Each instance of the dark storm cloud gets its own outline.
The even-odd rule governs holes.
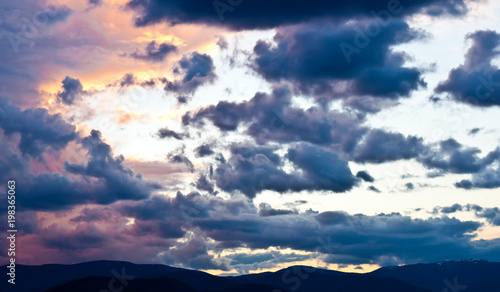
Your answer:
[[[130,169],[123,164],[124,158],[123,156],[114,157],[110,146],[104,142],[99,131],[92,130],[90,135],[82,140],[82,145],[88,149],[90,158],[87,165],[79,164],[65,163],[66,170],[74,174],[105,180],[105,185],[108,192],[107,197],[96,197],[96,203],[106,204],[118,200],[140,200],[148,197],[152,190],[160,188],[157,184],[150,184],[142,180],[141,174],[136,174]]]
[[[366,171],[359,171],[356,175],[356,177],[360,178],[367,182],[373,182],[376,180]]]
[[[102,0],[88,0],[89,5],[93,6],[91,7],[96,7],[102,5],[103,1],[102,3]]]
[[[231,267],[237,270],[241,274],[248,274],[252,272],[250,271],[266,268],[271,268],[275,267],[280,264],[292,262],[305,261],[315,257],[312,255],[308,255],[293,253],[284,254],[278,251],[267,251],[263,252],[248,254],[239,254],[229,255],[228,257],[230,260]]]
[[[2,139],[2,143],[0,143],[0,178],[4,180],[10,179],[20,173],[25,173],[29,170],[29,165],[27,165],[23,156],[19,154],[18,147],[15,146],[8,140],[13,138],[5,135],[0,130],[0,138]]]
[[[81,83],[79,79],[76,79],[69,76],[66,76],[64,80],[62,80],[62,91],[58,92],[58,96],[64,104],[71,105],[78,98],[85,93],[85,92]]]
[[[410,182],[411,183],[406,183],[405,185],[406,191],[411,191],[415,189],[415,185],[414,184]]]
[[[23,181],[23,186],[18,189],[19,196],[18,203],[26,210],[58,210],[71,208],[76,205],[89,203],[104,204],[110,204],[119,200],[138,200],[146,198],[155,190],[159,188],[158,184],[143,181],[140,175],[123,165],[123,156],[112,158],[111,148],[103,142],[98,131],[93,130],[90,136],[82,139],[81,143],[88,151],[89,159],[87,164],[65,163],[65,171],[73,175],[69,176],[63,171],[58,173],[46,172],[36,175],[29,172],[14,172],[16,180]]]
[[[111,216],[112,215],[108,212],[103,212],[103,210],[95,208],[85,208],[82,210],[82,214],[77,216],[70,219],[70,222],[95,222],[109,220]]]
[[[500,226],[500,210],[498,207],[490,208],[484,208],[480,206],[471,204],[463,205],[457,204],[447,207],[438,207],[434,208],[433,214],[443,213],[448,214],[455,213],[461,211],[473,212],[478,218],[482,218],[486,219],[486,221],[495,226]]]
[[[50,248],[54,248],[61,251],[68,250],[72,250],[72,251],[85,249],[90,248],[97,248],[101,247],[106,239],[106,234],[100,231],[97,227],[93,227],[93,228],[73,230],[69,232],[61,232],[49,234],[42,237],[41,239],[43,246]]]
[[[476,215],[481,218],[485,218],[488,222],[495,226],[500,226],[500,209],[497,207],[493,208],[486,208],[480,211],[476,212]]]
[[[179,62],[177,66],[174,70],[174,74],[182,76],[182,79],[167,83],[165,87],[165,91],[177,93],[182,99],[187,94],[193,94],[200,86],[211,83],[216,79],[215,68],[212,58],[206,54],[201,54],[197,52],[192,52],[194,53],[185,54]]]
[[[462,206],[459,204],[455,204],[449,207],[443,207],[441,210],[441,212],[446,214],[458,212],[456,211],[462,211]]]
[[[439,93],[447,92],[456,100],[476,106],[486,107],[491,106],[500,105],[500,69],[493,64],[493,60],[500,54],[498,48],[500,44],[500,35],[494,31],[489,30],[485,31],[477,31],[467,36],[467,39],[472,40],[472,45],[466,55],[464,64],[450,71],[449,75],[447,80],[439,84],[435,91]]]
[[[160,259],[167,264],[176,264],[186,267],[206,269],[224,269],[231,268],[246,269],[245,265],[260,264],[269,261],[269,257],[256,254],[254,258],[241,255],[231,255],[226,258],[213,256],[206,251],[211,250],[217,253],[226,248],[243,247],[253,249],[275,247],[281,249],[290,248],[297,251],[316,252],[320,254],[319,259],[338,264],[386,264],[389,257],[394,263],[403,264],[440,261],[459,257],[499,259],[500,244],[499,240],[487,240],[475,241],[475,235],[470,235],[481,227],[482,223],[471,221],[463,221],[445,216],[437,218],[417,219],[397,213],[368,216],[361,214],[353,215],[340,211],[293,213],[275,209],[266,204],[256,208],[251,201],[239,195],[226,199],[194,193],[186,195],[178,193],[175,197],[155,196],[139,201],[119,202],[109,207],[118,212],[120,218],[125,217],[134,218],[135,222],[119,237],[130,236],[149,239],[142,248],[158,247],[159,243],[166,244],[159,239],[177,239],[189,233],[189,239],[163,253]],[[101,232],[92,232],[92,224],[81,230],[81,236],[76,236],[77,232],[55,232],[46,229],[41,236],[45,244],[61,251],[72,250],[80,251],[95,247],[96,243],[102,240],[110,240]],[[463,208],[479,212],[478,216],[494,223],[500,212],[496,209],[485,209],[471,205]],[[92,222],[102,219],[96,212],[84,211],[85,219]],[[61,237],[66,241],[57,241]]]
[[[254,137],[259,144],[264,144],[271,141],[286,143],[302,141],[320,145],[328,145],[336,150],[351,151],[357,142],[368,129],[361,125],[363,118],[333,110],[329,111],[319,107],[312,107],[306,110],[292,106],[292,96],[287,86],[275,88],[271,94],[261,93],[256,93],[252,99],[238,103],[222,101],[217,104],[200,109],[194,112],[187,112],[182,119],[184,126],[202,126],[207,119],[222,131],[233,131],[244,125],[248,125],[246,133]]]
[[[177,154],[169,154],[168,157],[171,163],[181,163],[185,165],[188,169],[190,172],[194,172],[195,169],[193,164],[190,160],[190,159],[185,156],[184,153],[179,153]]]
[[[271,190],[282,193],[290,191],[295,192],[306,190],[321,190],[337,192],[344,192],[349,190],[359,181],[351,172],[346,161],[341,160],[337,155],[325,149],[303,143],[289,149],[286,158],[292,162],[301,173],[294,172],[288,173],[281,169],[283,162],[282,158],[274,153],[274,149],[265,147],[257,147],[250,150],[244,148],[232,147],[233,154],[226,163],[221,163],[215,170],[214,178],[218,187],[227,192],[239,191],[249,197],[254,197],[263,190]]]
[[[106,86],[111,87],[118,87],[122,89],[132,86],[136,86],[137,85],[143,87],[153,87],[157,85],[158,84],[164,84],[167,82],[166,78],[152,78],[148,80],[138,80],[138,78],[132,73],[126,73],[122,78],[111,83]]]
[[[403,53],[394,52],[391,47],[395,45],[409,42],[423,37],[422,33],[412,30],[404,21],[392,21],[381,27],[380,32],[373,37],[367,36],[364,31],[368,22],[360,21],[355,21],[345,24],[321,24],[314,23],[290,28],[280,29],[274,39],[276,45],[262,41],[258,42],[254,49],[253,68],[265,78],[270,81],[290,80],[303,92],[319,95],[335,92],[335,96],[368,95],[386,98],[397,98],[403,96],[409,96],[412,91],[426,85],[422,78],[422,73],[420,69],[404,66],[407,56]]]
[[[325,225],[334,225],[342,223],[348,220],[349,216],[350,215],[345,212],[333,211],[327,211],[329,212],[324,212],[317,215],[315,218],[320,224]]]
[[[483,128],[474,128],[470,130],[469,129],[468,135],[473,136],[480,132],[482,129]]]
[[[232,0],[228,1],[222,0],[199,2],[192,0],[185,1],[177,0],[171,1],[149,0],[132,0],[126,5],[137,12],[135,22],[136,26],[144,26],[162,22],[166,22],[172,25],[187,23],[196,24],[204,24],[227,27],[235,30],[258,29],[271,28],[284,25],[295,24],[317,19],[328,18],[341,21],[357,17],[370,17],[381,10],[385,17],[399,17],[420,12],[435,16],[445,14],[460,15],[466,12],[467,8],[463,0],[426,0],[422,1],[372,0],[366,0],[353,2],[343,1],[321,1],[305,2],[296,0],[290,1],[281,0],[270,2],[262,0],[247,1],[239,0]]]
[[[206,144],[198,146],[195,150],[195,154],[200,157],[204,157],[209,156],[214,154],[216,153],[212,150],[212,146],[214,145],[207,144]]]
[[[210,192],[208,193],[212,194],[214,193],[214,185],[208,180],[206,175],[200,175],[195,185],[198,190]]]
[[[489,153],[483,158],[477,157],[481,152],[481,150],[477,148],[466,148],[454,139],[449,139],[440,142],[440,148],[438,151],[428,152],[422,155],[418,159],[421,163],[427,167],[453,173],[476,173],[484,169],[500,158],[500,147]]]
[[[69,124],[64,121],[61,115],[50,115],[46,109],[38,108],[31,108],[21,111],[18,107],[8,104],[0,104],[0,126],[4,131],[5,135],[20,134],[21,138],[18,147],[22,154],[31,156],[43,160],[42,155],[49,147],[56,151],[65,148],[69,142],[75,140],[77,137],[74,126]]]
[[[486,169],[472,175],[472,179],[466,179],[456,183],[455,184],[456,187],[466,189],[475,189],[479,188],[490,189],[500,188],[500,167],[497,166],[496,168],[490,167]]]
[[[358,181],[356,177],[352,174],[347,162],[343,160],[339,159],[338,155],[321,148],[303,143],[291,148],[288,150],[287,158],[303,171],[302,178],[306,178],[315,183],[308,188],[319,190],[330,190],[336,192],[344,192],[350,190]]]
[[[475,156],[475,152],[466,148],[457,149],[456,159],[448,156],[450,150],[434,150],[425,145],[422,138],[378,129],[371,129],[364,125],[365,115],[337,111],[314,106],[306,110],[292,106],[291,92],[287,86],[275,87],[271,94],[257,93],[252,99],[238,103],[222,101],[215,105],[188,112],[182,118],[183,126],[202,127],[207,120],[222,131],[227,132],[246,129],[245,133],[255,138],[256,142],[263,145],[270,142],[291,143],[301,141],[325,147],[336,153],[343,159],[363,163],[381,163],[398,160],[418,158],[430,168],[440,168],[452,171],[468,161],[455,161],[458,157],[480,159]],[[487,156],[481,163],[485,165],[492,161],[496,150]]]
[[[139,236],[158,236],[164,238],[180,238],[189,230],[194,227],[193,224],[195,219],[210,218],[212,212],[234,216],[249,212],[256,213],[256,208],[249,205],[248,201],[234,197],[228,200],[223,200],[213,196],[207,197],[195,192],[185,195],[179,192],[172,198],[161,196],[154,196],[148,199],[137,202],[126,202],[118,203],[116,208],[118,212],[124,216],[135,218],[136,223],[134,227],[133,233]],[[171,257],[168,263],[173,263]],[[187,262],[191,257],[186,257]]]
[[[269,204],[265,203],[261,203],[259,206],[259,215],[263,217],[273,216],[277,216],[293,214],[297,214],[298,212],[295,210],[290,210],[278,209],[272,208]]]
[[[156,41],[152,41],[146,46],[145,53],[141,53],[137,51],[129,55],[133,58],[146,61],[153,62],[160,62],[164,61],[168,54],[173,52],[177,52],[177,48],[175,45],[166,43],[157,44]]]
[[[180,133],[179,133],[169,129],[168,127],[158,129],[157,136],[162,139],[169,138],[174,138],[178,140],[182,140],[187,135]]]
[[[162,256],[162,260],[167,264],[173,265],[175,264],[190,267],[194,269],[209,269],[230,270],[226,263],[218,261],[213,256],[208,254],[209,246],[206,240],[201,237],[195,237],[188,242],[166,252]]]
[[[374,186],[369,186],[367,189],[367,190],[372,191],[377,193],[381,193],[381,191],[377,188]]]
[[[425,147],[423,143],[423,139],[413,136],[405,136],[399,133],[386,132],[382,130],[372,130],[364,137],[360,144],[356,146],[353,152],[353,160],[357,162],[381,163],[383,162],[414,158],[424,151]]]
[[[423,219],[416,219],[396,213],[368,216],[360,214],[352,215],[342,212],[325,212],[313,216],[304,214],[297,215],[258,217],[248,214],[236,218],[228,216],[216,219],[210,218],[198,218],[193,221],[209,237],[217,241],[219,248],[243,246],[251,248],[267,248],[272,246],[307,251],[316,251],[326,255],[325,261],[340,264],[382,264],[387,257],[391,257],[398,263],[430,262],[445,259],[457,259],[457,257],[484,256],[499,258],[495,254],[500,248],[497,240],[487,241],[480,243],[471,240],[475,237],[467,234],[477,230],[482,224],[472,221],[463,221],[447,217]],[[291,232],[282,232],[287,229]]]

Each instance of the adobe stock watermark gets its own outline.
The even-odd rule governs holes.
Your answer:
[[[443,282],[446,286],[448,288],[445,288],[441,291],[444,292],[456,292],[465,291],[468,287],[463,285],[459,285],[458,283],[458,279],[457,276],[454,280],[454,282],[452,283],[447,279],[446,278]]]
[[[288,269],[283,273],[281,279],[284,284],[289,287],[289,291],[297,291],[300,287],[303,281],[309,279],[310,274],[314,273],[315,269],[310,267],[300,266],[299,267],[295,266]],[[284,292],[280,289],[276,289],[272,292]]]
[[[16,277],[16,235],[17,231],[16,220],[16,180],[9,180],[7,183],[7,201],[8,205],[7,209],[7,224],[8,228],[7,232],[9,236],[7,237],[8,247],[7,254],[9,258],[9,265],[7,265],[8,272],[7,275],[9,276],[7,280],[9,284],[15,285]]]
[[[223,22],[225,19],[224,15],[226,12],[230,12],[234,11],[235,7],[239,6],[243,1],[244,0],[225,0],[227,1],[219,0],[214,0],[212,3],[213,6],[221,22]]]
[[[498,81],[493,80],[495,72],[486,75],[482,74],[477,77],[477,85],[474,91],[474,96],[466,96],[465,101],[477,106],[480,105],[480,102],[485,102],[494,98],[493,94],[496,93],[497,89],[500,88],[500,80]]]
[[[50,25],[50,20],[55,18],[59,14],[60,6],[52,4],[47,4],[43,1],[37,1],[37,5],[42,9],[34,14],[30,20],[25,15],[18,20],[21,24],[21,31],[16,33],[11,32],[7,32],[6,35],[15,53],[19,53],[20,45],[25,45],[29,44],[31,39],[35,38],[36,36],[40,34],[40,30],[45,28]]]
[[[130,284],[126,281],[128,280],[132,280],[136,278],[135,276],[131,276],[126,274],[125,267],[123,267],[121,271],[121,274],[117,272],[114,268],[111,272],[112,273],[114,277],[108,282],[108,286],[107,289],[103,289],[98,292],[121,292]]]
[[[286,270],[283,274],[281,280],[289,289],[288,291],[292,291],[293,292],[298,290],[303,282],[309,279],[310,275],[316,271],[316,269],[311,267],[303,266],[299,266],[297,267],[292,267]],[[316,252],[324,253],[329,254],[333,254],[334,250],[333,246],[334,244],[332,241],[331,236],[326,236],[326,240],[319,236],[316,239],[319,244],[317,248],[316,247]],[[280,289],[276,289],[272,292],[284,292]],[[323,249],[324,252],[319,251]]]
[[[352,44],[343,41],[339,46],[348,64],[352,63],[352,55],[361,53],[363,49],[367,47],[371,42],[372,39],[378,36],[381,32],[383,27],[386,27],[391,21],[393,17],[402,13],[404,9],[399,0],[390,0],[387,5],[387,8],[377,12],[372,10],[370,13],[372,15],[372,19],[366,23],[363,30],[358,27],[354,28],[356,33]]]

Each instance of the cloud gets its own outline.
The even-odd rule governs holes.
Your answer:
[[[19,149],[23,155],[28,155],[43,161],[43,153],[49,148],[57,151],[66,147],[70,141],[76,140],[77,136],[74,126],[69,124],[64,121],[61,115],[50,115],[46,109],[38,108],[31,108],[21,111],[18,107],[8,104],[0,104],[0,126],[4,131],[5,135],[9,136],[15,134],[19,134],[21,138],[18,145]]]
[[[186,243],[177,246],[164,253],[161,258],[166,264],[175,265],[179,265],[196,269],[206,269],[229,270],[229,268],[225,262],[214,258],[214,256],[208,254],[209,245],[204,238],[196,237]]]
[[[439,142],[439,151],[429,151],[421,155],[417,160],[427,167],[437,169],[448,172],[461,174],[466,173],[476,173],[483,170],[494,162],[500,158],[500,147],[489,153],[483,158],[477,157],[481,152],[481,150],[477,148],[466,148],[454,139],[450,138],[450,139]]]
[[[154,196],[138,201],[122,201],[109,206],[93,206],[71,214],[57,213],[60,225],[56,226],[31,228],[33,233],[20,238],[27,253],[43,250],[42,259],[47,254],[61,262],[71,262],[87,258],[98,259],[105,255],[114,259],[129,260],[145,258],[149,261],[200,269],[246,269],[266,266],[273,267],[279,262],[287,261],[287,255],[280,251],[291,248],[296,255],[288,259],[303,260],[311,258],[337,264],[385,264],[389,256],[394,263],[403,264],[449,260],[457,257],[498,259],[499,240],[487,240],[475,241],[473,233],[481,227],[481,223],[442,216],[438,218],[418,219],[396,213],[371,215],[355,214],[339,211],[292,213],[284,214],[284,210],[274,209],[265,204],[257,208],[242,195],[223,199],[219,197],[202,195],[196,192],[185,195],[178,193],[175,197]],[[275,260],[269,260],[269,252],[249,255],[247,251],[221,256],[223,250],[240,247],[259,249],[277,248],[271,254]],[[487,209],[470,206],[471,210],[481,211],[483,218],[497,218],[498,210],[494,209],[482,212]],[[76,226],[67,229],[63,223],[66,219]],[[137,253],[126,253],[133,247],[140,247]],[[133,224],[125,225],[126,218],[134,218]],[[311,252],[304,258],[298,256],[304,252]],[[36,243],[37,249],[32,249],[32,243]]]
[[[87,164],[65,162],[64,169],[57,172],[48,171],[35,174],[30,172],[30,161],[20,158],[11,146],[8,152],[0,156],[0,163],[14,163],[15,171],[6,174],[4,179],[13,178],[23,182],[23,187],[18,190],[18,204],[25,210],[61,210],[70,209],[77,205],[93,203],[106,205],[121,200],[138,200],[146,198],[155,190],[161,187],[158,184],[142,180],[141,175],[135,173],[123,164],[124,157],[112,158],[111,147],[102,141],[100,133],[94,130],[91,135],[82,139],[79,143],[88,150],[89,159]]]
[[[413,136],[405,136],[399,133],[386,132],[382,130],[371,130],[354,149],[352,155],[354,161],[365,163],[379,163],[404,159],[410,159],[416,157],[425,150],[423,139]]]
[[[269,204],[265,203],[261,203],[259,206],[259,215],[263,217],[274,216],[279,216],[284,215],[295,214],[299,213],[295,210],[291,210],[277,209],[272,208]]]
[[[157,44],[156,41],[151,41],[146,47],[145,53],[140,53],[137,51],[129,55],[133,58],[140,60],[152,62],[161,62],[166,59],[167,55],[173,52],[177,52],[178,47],[172,44],[165,43]]]
[[[178,226],[183,226],[196,229],[196,247],[167,260],[172,263],[176,259],[187,265],[205,250],[204,245],[199,242],[203,238],[214,244],[210,249],[216,254],[226,248],[246,247],[252,249],[266,249],[270,247],[289,248],[298,251],[317,252],[324,261],[339,264],[383,264],[389,255],[399,263],[433,262],[460,257],[479,257],[498,258],[499,244],[494,240],[473,241],[475,235],[469,235],[481,227],[481,223],[473,221],[462,221],[444,216],[438,218],[418,219],[396,213],[369,216],[361,214],[352,215],[341,211],[331,211],[320,213],[297,213],[274,209],[263,203],[258,210],[252,203],[237,196],[226,200],[211,196],[205,196],[195,193],[184,195],[179,193],[173,198],[158,196],[143,201],[121,203],[123,214],[143,222],[170,222]],[[488,212],[487,217],[496,218]],[[241,261],[231,263],[237,266]],[[283,232],[283,230],[293,230],[293,232]],[[209,215],[215,213],[219,216]]]
[[[92,7],[96,7],[102,5],[103,1],[102,3],[102,0],[88,0],[88,4]]]
[[[329,211],[327,212],[323,212],[314,217],[320,224],[325,225],[334,225],[342,223],[348,220],[349,216],[346,212],[333,211]]]
[[[121,89],[126,88],[132,86],[138,85],[142,87],[153,87],[157,85],[157,83],[161,83],[165,84],[167,80],[165,79],[167,78],[152,78],[148,80],[138,80],[138,78],[132,73],[126,73],[121,79],[117,80],[116,81],[109,84],[108,83],[108,87],[118,87]]]
[[[187,135],[180,133],[179,133],[169,129],[168,127],[164,127],[164,128],[159,129],[157,133],[157,136],[162,139],[169,138],[174,138],[178,140],[182,140]]]
[[[181,76],[181,79],[172,82],[168,81],[165,87],[165,91],[169,92],[173,92],[184,98],[184,95],[193,94],[201,85],[213,83],[216,78],[214,62],[212,58],[206,54],[201,54],[197,52],[187,54],[183,55],[182,59],[178,62],[177,66],[174,70],[174,73]]]
[[[289,149],[286,158],[292,162],[297,169],[293,172],[287,173],[282,169],[283,159],[274,153],[275,149],[268,147],[241,148],[237,147],[232,147],[232,155],[226,163],[222,163],[215,169],[214,178],[218,187],[227,192],[239,191],[252,199],[259,193],[264,190],[271,190],[282,193],[290,191],[295,192],[306,190],[321,190],[337,192],[344,192],[349,190],[357,184],[357,178],[353,176],[346,161],[341,160],[337,155],[322,148],[304,143],[301,143]]]
[[[464,64],[450,71],[449,75],[447,80],[440,83],[435,90],[438,93],[449,93],[455,100],[475,106],[486,107],[500,105],[500,70],[497,66],[493,65],[493,61],[500,53],[498,49],[500,45],[500,34],[494,31],[488,30],[483,31],[477,31],[468,35],[466,38],[472,41],[472,45],[466,55]]]
[[[322,253],[326,262],[340,264],[382,264],[388,255],[400,263],[410,263],[439,261],[443,259],[457,259],[457,257],[492,256],[498,251],[498,244],[495,240],[479,243],[471,240],[475,237],[467,234],[477,230],[482,224],[472,221],[461,221],[455,218],[444,217],[440,218],[416,219],[396,213],[370,216],[361,214],[351,215],[344,212],[329,211],[312,216],[303,214],[282,216],[255,217],[249,214],[236,218],[229,216],[222,218],[201,218],[193,220],[207,236],[219,242],[218,248],[243,246],[254,249],[265,249],[272,246]],[[294,230],[290,234],[282,230]]]
[[[283,144],[301,142],[305,142],[324,147],[338,155],[341,159],[363,163],[374,163],[378,164],[397,160],[417,158],[431,168],[443,167],[438,161],[447,153],[432,149],[419,137],[378,129],[370,129],[365,124],[365,114],[353,115],[349,113],[315,106],[305,109],[299,108],[292,105],[293,101],[292,94],[288,86],[274,87],[272,93],[257,93],[249,100],[238,103],[222,101],[217,104],[187,112],[182,116],[182,124],[187,127],[203,127],[208,120],[222,132],[231,132],[239,130],[254,138],[257,143],[262,145],[272,142]],[[475,159],[474,151],[460,149],[458,153],[464,157],[470,156]],[[492,152],[484,161],[486,165],[496,152]],[[457,168],[459,163],[465,163],[457,160]]]
[[[403,66],[408,57],[403,53],[399,53],[392,50],[392,46],[425,37],[422,33],[411,29],[404,21],[390,21],[386,26],[381,27],[379,33],[374,37],[368,37],[364,31],[367,21],[352,21],[346,24],[333,24],[315,23],[280,29],[274,39],[275,45],[260,40],[254,48],[253,68],[267,80],[275,82],[283,80],[291,81],[302,93],[313,94],[321,97],[333,95],[333,98],[368,95],[383,98],[396,99],[403,96],[408,97],[412,91],[425,86],[420,69]]]
[[[356,177],[360,178],[367,182],[373,182],[376,180],[366,171],[359,171],[356,175]]]
[[[486,169],[472,175],[472,179],[464,179],[459,182],[455,183],[455,187],[466,189],[479,189],[477,188],[491,189],[500,188],[500,167],[497,166],[496,168],[492,167]]]
[[[200,175],[200,176],[196,183],[196,188],[199,190],[206,191],[210,193],[211,194],[215,194],[214,189],[214,185],[208,180],[206,175]]]
[[[355,185],[357,184],[357,178],[352,174],[347,162],[342,160],[335,154],[327,150],[303,143],[291,148],[288,150],[287,158],[295,164],[303,173],[302,177],[310,180],[314,183],[310,187],[311,189],[324,190],[330,190],[336,192],[344,192],[351,189]]]
[[[318,1],[307,3],[298,0],[288,1],[278,1],[270,3],[262,0],[248,1],[212,1],[201,3],[192,0],[188,1],[175,0],[166,2],[158,0],[132,0],[126,5],[137,12],[135,22],[136,26],[145,26],[161,22],[165,22],[171,25],[182,24],[196,24],[221,26],[236,30],[259,29],[267,29],[285,25],[296,24],[318,19],[331,19],[339,22],[358,17],[373,17],[372,15],[378,13],[383,14],[383,17],[399,17],[416,13],[424,13],[435,16],[444,14],[461,15],[467,11],[466,3],[462,0],[430,0],[415,2],[407,2],[380,0],[365,0],[354,3],[333,1]],[[286,5],[287,9],[283,9]]]
[[[62,91],[58,92],[58,96],[64,104],[71,105],[74,101],[82,95],[86,93],[85,92],[81,83],[79,79],[76,79],[69,76],[66,76],[64,80],[62,82]]]
[[[119,84],[121,88],[127,87],[132,85],[136,84],[137,81],[136,78],[133,73],[127,73],[122,77],[123,78],[119,80]]]
[[[110,219],[111,215],[109,212],[102,212],[104,211],[96,208],[84,208],[81,215],[76,216],[70,219],[70,222],[97,222]]]
[[[187,167],[190,172],[194,172],[195,170],[193,163],[183,154],[185,153],[181,153],[177,154],[169,154],[168,157],[171,163],[182,163]]]
[[[405,184],[406,191],[411,191],[415,189],[415,185],[412,183],[410,182]]]
[[[5,40],[0,44],[0,89],[2,96],[6,97],[11,103],[22,108],[35,107],[45,102],[46,94],[42,89],[51,84],[53,80],[61,78],[61,72],[76,72],[80,66],[87,66],[98,59],[93,48],[99,48],[99,54],[103,53],[102,48],[110,42],[104,43],[103,31],[98,31],[84,19],[80,17],[71,17],[74,13],[72,9],[64,5],[59,5],[54,2],[49,3],[32,0],[20,0],[15,2],[7,3],[2,2],[0,6],[5,15],[0,22],[0,28]]]
[[[218,39],[216,44],[218,45],[221,50],[223,50],[227,49],[229,45],[226,38],[224,36],[220,36]]]
[[[497,207],[493,208],[486,208],[481,211],[476,212],[476,215],[481,218],[486,218],[488,222],[495,226],[500,226],[500,209]]]
[[[480,132],[482,129],[483,128],[474,128],[470,130],[469,129],[468,135],[473,136]]]
[[[198,146],[195,150],[195,154],[199,157],[204,157],[213,155],[215,153],[212,148],[212,145],[208,144]]]
[[[453,213],[457,212],[462,210],[462,206],[459,204],[455,204],[449,207],[443,207],[441,210],[441,212],[446,214]]]
[[[44,15],[44,19],[46,19],[47,23],[47,25],[52,26],[58,23],[59,22],[65,22],[74,12],[75,11],[65,5],[60,5],[56,8],[55,13],[51,12],[43,11],[44,12],[40,15]]]
[[[484,208],[480,206],[472,204],[468,204],[463,206],[459,204],[455,204],[448,207],[438,207],[434,208],[433,214],[441,213],[448,214],[455,213],[461,211],[474,212],[477,217],[486,219],[486,221],[495,226],[500,226],[500,210],[498,207],[490,208]]]
[[[330,145],[334,150],[350,151],[357,141],[368,129],[361,125],[364,118],[333,110],[328,110],[315,106],[306,110],[292,106],[292,97],[290,89],[286,86],[282,86],[273,88],[273,92],[269,94],[258,92],[249,100],[238,103],[221,101],[217,104],[186,113],[182,118],[183,125],[201,127],[207,119],[222,131],[234,131],[239,127],[247,126],[245,133],[255,138],[260,145],[272,141],[282,143],[288,143],[298,141],[308,142],[319,145]]]

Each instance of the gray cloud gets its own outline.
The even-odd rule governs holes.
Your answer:
[[[447,80],[439,84],[435,91],[438,93],[448,92],[455,100],[475,106],[487,107],[491,106],[500,105],[500,70],[497,66],[493,65],[493,61],[499,54],[498,48],[500,44],[500,34],[490,30],[484,31],[477,31],[468,35],[467,38],[473,41],[472,45],[466,55],[464,64],[450,71],[449,75]]]
[[[166,43],[157,44],[156,41],[152,41],[146,46],[145,53],[141,53],[137,51],[129,55],[132,57],[132,58],[152,62],[160,62],[164,61],[169,54],[177,51],[178,48],[175,45]]]
[[[165,91],[169,92],[173,92],[177,94],[179,98],[187,99],[186,95],[193,94],[201,85],[213,83],[216,78],[215,69],[212,58],[206,54],[201,54],[197,52],[193,52],[188,54],[183,55],[182,59],[179,61],[177,66],[174,70],[174,73],[181,76],[181,79],[172,82],[168,81],[165,87]]]
[[[70,105],[73,104],[74,101],[85,93],[85,92],[81,83],[79,79],[76,79],[69,76],[66,76],[64,80],[62,82],[62,91],[58,92],[58,96],[64,104]]]
[[[4,131],[5,135],[20,134],[21,138],[18,146],[22,154],[31,156],[43,160],[42,154],[49,148],[56,150],[64,149],[69,142],[75,140],[77,137],[74,126],[69,124],[64,121],[61,115],[50,115],[46,109],[38,108],[31,108],[21,111],[18,107],[8,104],[0,104],[0,126]]]

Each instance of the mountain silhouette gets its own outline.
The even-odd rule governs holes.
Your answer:
[[[500,285],[496,279],[500,273],[500,263],[491,262],[480,260],[464,260],[460,261],[449,261],[437,263],[408,265],[395,267],[385,267],[368,274],[369,275],[381,278],[395,278],[423,289],[440,292],[445,289],[455,292],[464,291],[468,292],[477,291],[485,292],[496,291],[500,291]],[[457,286],[462,289],[457,289]]]
[[[441,292],[446,290],[453,292],[479,292],[500,291],[500,286],[496,278],[500,273],[500,263],[495,263],[477,260],[465,260],[426,264],[420,264],[392,267],[384,267],[370,273],[362,274],[341,272],[304,266],[295,266],[273,272],[226,277],[216,276],[204,272],[155,264],[136,264],[118,261],[96,261],[70,265],[51,264],[36,266],[16,265],[16,290],[7,282],[6,275],[2,275],[3,279],[0,285],[0,291],[34,292],[93,291],[108,291],[135,292],[247,292],[311,292]]]

